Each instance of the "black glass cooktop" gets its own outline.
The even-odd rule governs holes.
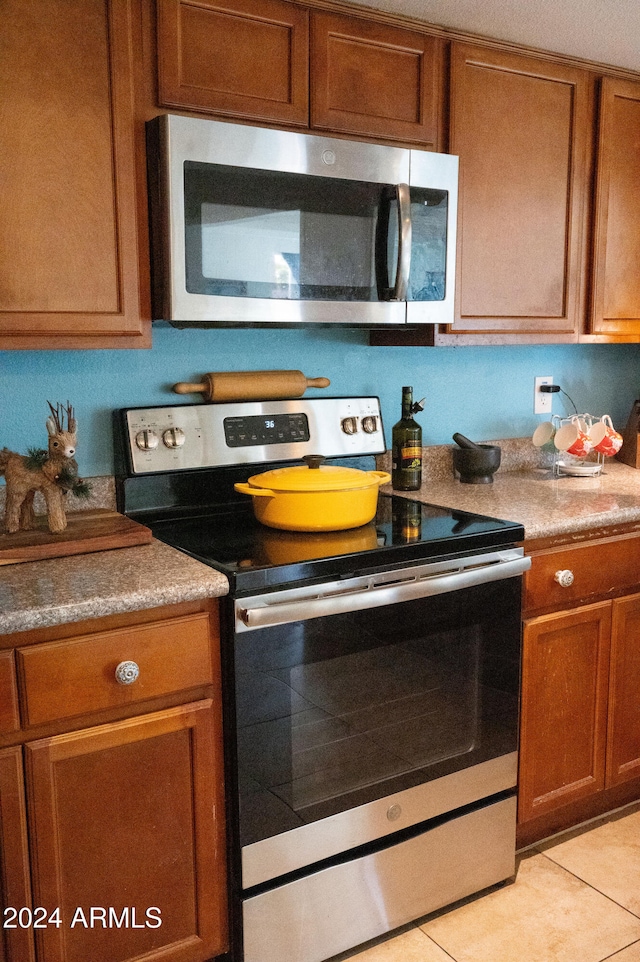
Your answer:
[[[143,519],[157,538],[225,573],[230,581],[232,594],[239,595],[297,583],[341,578],[442,557],[513,544],[524,539],[524,529],[519,524],[417,502],[401,497],[380,495],[377,517],[369,524],[351,530],[311,533],[285,531],[269,528],[256,521],[251,503],[234,504],[180,517],[161,517],[156,520]]]

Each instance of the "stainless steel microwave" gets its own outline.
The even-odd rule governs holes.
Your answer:
[[[154,293],[154,316],[178,327],[222,325],[282,326],[320,324],[373,327],[382,325],[452,323],[456,240],[458,158],[450,155],[165,114],[148,124]]]

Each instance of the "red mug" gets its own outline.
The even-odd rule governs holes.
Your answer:
[[[557,431],[554,439],[554,443],[557,449],[579,458],[586,458],[593,446],[591,437],[587,432],[586,426],[582,420],[574,416],[569,424],[564,425]]]
[[[594,450],[608,457],[614,456],[621,448],[623,441],[622,435],[614,429],[610,416],[604,415],[599,422],[592,425],[590,432]]]

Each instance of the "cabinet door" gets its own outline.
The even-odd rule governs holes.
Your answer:
[[[143,347],[150,345],[150,323],[142,320],[139,287],[134,158],[131,25],[129,0],[86,0],[76,4],[63,0],[42,0],[38,3],[4,0],[0,25],[0,127],[3,131],[0,164],[2,227],[0,234],[0,348]]]
[[[226,950],[226,926],[222,770],[218,713],[210,701],[205,700],[141,717],[37,741],[25,746],[35,902],[44,906],[60,906],[62,925],[36,932],[39,962],[120,962],[144,956],[146,962],[201,962]]]
[[[26,915],[31,909],[28,852],[22,762],[22,750],[19,746],[0,750],[0,906],[2,922],[10,924],[10,928],[0,928],[0,962],[34,962],[33,929],[28,926],[22,927],[19,920],[29,921]],[[5,913],[5,909],[10,907],[18,910],[25,909],[23,915],[16,918],[11,912]]]
[[[528,620],[524,623],[518,820],[522,822],[600,791],[604,787],[611,602],[606,602]]]
[[[592,121],[592,80],[585,70],[481,47],[453,43],[451,59],[451,153],[460,155],[460,184],[455,333],[493,331],[516,334],[554,334],[575,339],[584,314],[583,291],[590,128]]]
[[[604,78],[601,89],[599,143],[598,148],[594,249],[593,292],[591,330],[594,334],[631,336],[636,341],[640,331],[640,83]]]
[[[311,127],[416,143],[434,149],[438,147],[442,75],[442,48],[440,39],[417,32],[352,17],[328,13],[313,13],[311,41]]]
[[[607,752],[607,788],[640,776],[640,593],[613,601],[613,609]]]
[[[225,115],[308,126],[308,12],[302,7],[280,0],[200,0],[197,4],[183,0],[158,0],[158,43],[159,103],[164,106],[175,106]]]

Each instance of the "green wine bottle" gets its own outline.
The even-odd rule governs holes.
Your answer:
[[[394,490],[407,491],[419,490],[421,486],[422,462],[422,430],[419,424],[413,419],[413,414],[423,409],[422,402],[413,403],[413,388],[409,386],[402,386],[402,418],[392,427],[392,486]]]

